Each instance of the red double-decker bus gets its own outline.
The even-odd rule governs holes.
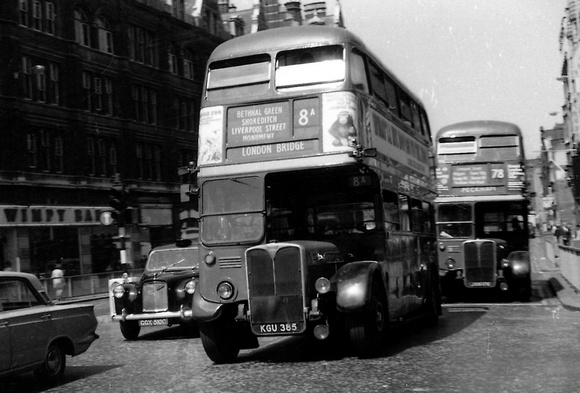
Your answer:
[[[314,26],[276,29],[237,38],[220,45],[209,58],[200,119],[199,152],[196,184],[191,187],[199,195],[200,217],[200,282],[194,298],[193,314],[199,325],[202,343],[208,356],[217,363],[234,361],[240,349],[258,347],[258,336],[312,334],[319,339],[349,337],[357,354],[366,355],[379,351],[390,323],[425,315],[433,323],[441,312],[437,269],[433,203],[436,193],[428,117],[421,103],[349,30]]]
[[[456,295],[458,289],[496,289],[511,294],[515,299],[528,300],[531,294],[531,270],[529,256],[528,212],[529,202],[526,187],[525,159],[521,129],[515,124],[497,121],[471,121],[445,126],[436,135],[437,176],[439,196],[436,200],[439,265],[443,291]]]

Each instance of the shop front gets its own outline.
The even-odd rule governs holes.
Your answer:
[[[41,277],[48,275],[57,263],[62,263],[66,276],[97,273],[116,269],[119,261],[119,252],[114,246],[112,238],[118,234],[116,226],[102,226],[99,219],[102,211],[110,209],[106,207],[78,206],[40,206],[0,205],[0,267],[5,268],[10,264],[13,270],[33,273]]]

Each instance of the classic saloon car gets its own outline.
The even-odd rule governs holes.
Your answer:
[[[97,323],[92,304],[56,304],[51,299],[36,276],[27,273],[7,272],[0,272],[0,377],[33,370],[38,377],[57,379],[64,374],[66,363],[66,355],[76,356],[86,351],[98,337],[96,333]]]
[[[188,242],[183,247],[181,242],[175,245],[154,248],[149,254],[146,266],[142,276],[137,281],[129,280],[110,280],[110,301],[112,320],[120,322],[120,331],[127,340],[134,340],[138,337],[141,327],[160,326],[170,326],[176,324],[196,329],[191,310],[193,295],[196,289],[199,277],[197,247]]]

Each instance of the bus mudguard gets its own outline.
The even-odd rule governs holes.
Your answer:
[[[196,321],[203,322],[208,322],[216,319],[220,316],[222,312],[222,308],[223,304],[216,303],[210,302],[204,299],[199,290],[194,293],[192,301],[192,309],[193,317]]]
[[[361,261],[359,262],[353,262],[345,265],[338,270],[335,276],[336,290],[336,298],[337,308],[342,312],[347,312],[357,310],[365,306],[370,297],[374,274],[379,268],[377,262],[373,261]]]
[[[510,265],[513,277],[526,277],[530,275],[531,271],[529,255],[529,251],[512,251],[508,256],[509,265]]]

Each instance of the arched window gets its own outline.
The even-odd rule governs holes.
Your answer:
[[[89,26],[88,19],[86,15],[83,11],[79,9],[75,9],[75,29],[76,41],[80,44],[84,46],[90,47],[90,31]]]
[[[112,29],[108,21],[102,17],[97,19],[96,25],[98,30],[99,50],[108,53],[113,53],[113,38]]]

